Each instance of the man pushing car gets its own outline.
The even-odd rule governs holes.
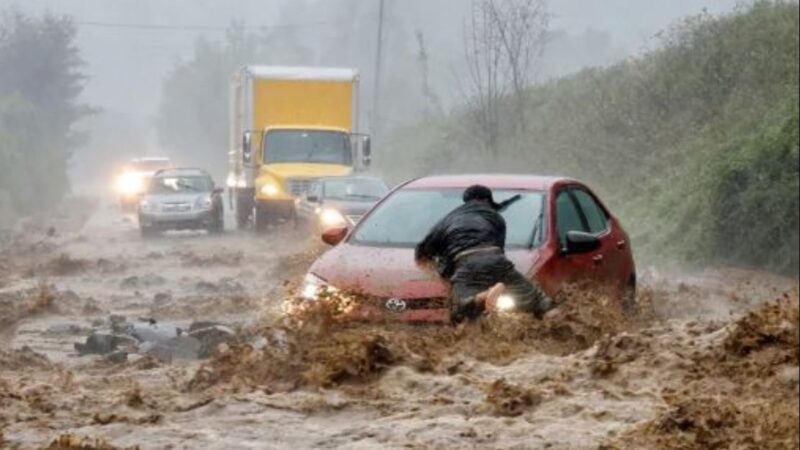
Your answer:
[[[480,185],[475,185],[466,189],[463,195],[464,204],[453,210],[433,227],[424,240],[416,246],[415,259],[419,265],[434,265],[439,275],[452,283],[452,320],[456,323],[466,320],[477,320],[482,314],[496,310],[498,301],[505,293],[515,300],[515,309],[531,313],[540,318],[553,307],[552,303],[542,291],[518,271],[505,255],[506,224],[500,212],[521,198],[519,194],[499,204],[495,202],[490,188]]]

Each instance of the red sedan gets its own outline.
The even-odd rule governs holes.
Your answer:
[[[480,184],[492,188],[496,202],[520,193],[521,199],[502,212],[507,224],[506,254],[519,271],[537,282],[549,296],[556,296],[566,285],[588,286],[610,292],[627,302],[632,301],[636,284],[636,274],[628,236],[618,221],[587,186],[574,179],[555,177],[504,175],[427,176],[399,186],[373,208],[354,229],[338,228],[329,230],[322,236],[325,242],[335,247],[320,257],[311,267],[304,282],[302,295],[309,301],[316,301],[324,291],[356,293],[373,300],[358,306],[355,314],[362,318],[387,317],[410,322],[446,322],[451,319],[447,299],[450,286],[435,274],[424,271],[414,263],[414,247],[438,220],[462,203],[462,193],[469,185]]]

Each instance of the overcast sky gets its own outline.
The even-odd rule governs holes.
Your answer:
[[[112,110],[122,110],[142,116],[152,115],[157,106],[162,80],[177,60],[188,58],[196,37],[203,35],[213,39],[222,36],[224,28],[235,20],[241,20],[249,26],[281,26],[306,32],[323,31],[330,33],[346,27],[342,21],[346,14],[335,14],[337,0],[308,0],[327,6],[319,9],[319,15],[308,15],[305,10],[302,17],[288,17],[287,5],[300,0],[0,0],[1,9],[14,7],[31,14],[51,13],[71,15],[79,24],[78,44],[87,63],[86,71],[90,78],[86,88],[86,98],[90,103]],[[624,52],[634,52],[644,47],[650,37],[679,17],[698,13],[704,8],[713,14],[730,10],[739,2],[735,0],[550,0],[550,9],[553,15],[552,27],[576,34],[592,29],[610,32],[615,44]],[[423,30],[433,51],[452,53],[450,59],[461,57],[459,41],[470,0],[387,0],[388,18],[393,25]],[[115,25],[154,25],[179,27],[150,29],[127,28]],[[379,0],[359,0],[364,8],[374,7]],[[187,26],[217,27],[221,29],[186,29]],[[391,54],[392,42],[387,42],[387,54]]]

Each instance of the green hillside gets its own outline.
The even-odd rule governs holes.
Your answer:
[[[591,184],[616,211],[633,237],[638,256],[650,262],[666,261],[760,267],[797,274],[798,267],[798,188],[798,33],[799,3],[787,1],[763,1],[722,17],[701,16],[688,18],[661,34],[658,48],[642,56],[609,67],[592,69],[530,88],[525,131],[514,132],[510,118],[500,146],[489,152],[481,150],[465,111],[457,111],[399,131],[389,141],[377,164],[405,175],[462,171],[493,171],[560,174],[578,177]]]

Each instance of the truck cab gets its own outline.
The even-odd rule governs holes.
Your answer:
[[[267,224],[286,218],[294,218],[296,201],[306,195],[309,187],[315,180],[325,177],[350,175],[356,170],[367,165],[370,150],[364,147],[360,149],[359,139],[344,129],[336,128],[277,126],[266,129],[254,156],[258,161],[258,170],[255,177],[255,215],[253,219],[257,228],[261,228]]]
[[[345,176],[367,167],[371,161],[369,137],[354,131],[358,118],[357,110],[358,72],[350,69],[296,68],[261,66],[249,66],[236,73],[232,87],[232,103],[231,150],[229,154],[230,170],[228,181],[239,227],[243,228],[251,226],[260,231],[266,230],[269,224],[295,218],[295,202],[306,194],[309,186],[320,177]]]

